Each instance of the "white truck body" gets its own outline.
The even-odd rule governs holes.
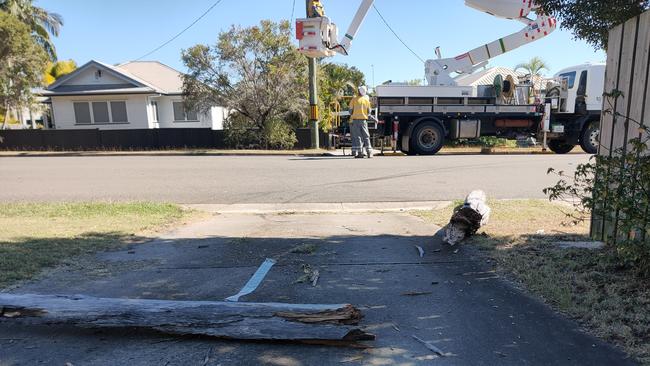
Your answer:
[[[562,91],[564,101],[559,104],[557,113],[566,113],[571,114],[576,113],[576,106],[583,102],[585,106],[585,111],[592,112],[601,111],[603,102],[603,96],[604,88],[606,63],[586,63],[584,64],[575,66],[564,69],[558,72],[553,78],[559,81],[566,80],[566,90]]]

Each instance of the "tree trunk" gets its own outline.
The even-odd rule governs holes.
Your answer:
[[[5,114],[3,123],[2,130],[5,130],[8,122],[10,112],[9,109],[8,105],[5,105]]]
[[[362,317],[360,311],[350,305],[318,305],[296,304],[185,301],[99,298],[80,296],[28,295],[0,294],[0,318],[24,318],[36,323],[73,325],[88,328],[127,328],[150,329],[162,332],[180,335],[200,335],[231,339],[258,340],[333,341],[350,342],[375,339],[373,335],[366,333],[357,327],[350,326],[358,323]]]

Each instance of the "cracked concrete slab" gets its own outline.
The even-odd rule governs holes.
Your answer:
[[[0,320],[0,365],[72,364],[79,365],[274,365],[425,365],[434,361],[442,365],[625,365],[634,363],[618,350],[580,331],[578,326],[499,278],[492,265],[467,247],[450,248],[441,242],[438,228],[406,213],[274,214],[231,214],[217,214],[202,222],[179,228],[151,242],[120,251],[99,254],[83,266],[59,269],[45,278],[15,289],[19,293],[77,293],[105,297],[210,300],[219,300],[238,292],[266,257],[278,261],[257,290],[241,300],[255,302],[329,303],[351,303],[361,307],[366,317],[361,325],[378,336],[370,349],[341,348],[280,343],[253,343],[197,338],[178,338],[154,333],[123,329],[108,331],[17,324],[9,319]],[[317,285],[296,282],[304,273],[306,266],[321,273]],[[441,358],[412,337],[429,342],[449,356]],[[303,251],[292,250],[306,245],[311,249]],[[425,249],[421,258],[416,245]]]

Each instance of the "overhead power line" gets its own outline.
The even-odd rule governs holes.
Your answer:
[[[381,13],[377,7],[373,4],[373,7],[383,22],[386,26],[401,43],[417,58],[423,63],[425,63],[424,59],[417,54],[412,48],[408,46],[404,40],[400,37],[390,25]]]
[[[292,3],[291,15],[290,22],[291,27],[293,28],[293,23],[295,14],[295,10],[296,0],[293,0]]]
[[[210,6],[207,10],[196,19],[192,23],[170,39],[151,51],[135,60],[137,61],[141,60],[156,52],[172,42],[196,24],[203,18],[218,5],[224,0],[217,0],[214,4]]]

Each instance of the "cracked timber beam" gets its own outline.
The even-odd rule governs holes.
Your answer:
[[[23,319],[27,322],[42,324],[59,324],[72,325],[87,328],[126,328],[149,329],[176,335],[201,335],[229,339],[283,341],[321,341],[352,342],[375,339],[373,335],[367,333],[355,326],[362,318],[361,312],[349,304],[337,305],[258,303],[215,302],[203,301],[180,301],[102,298],[83,296],[53,295],[28,295],[0,294],[0,318]]]

